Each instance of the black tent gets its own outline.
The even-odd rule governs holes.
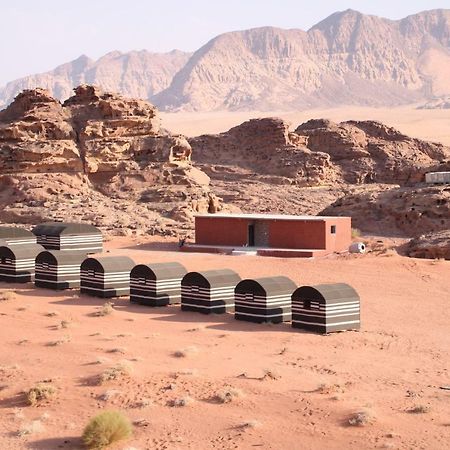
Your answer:
[[[236,286],[235,293],[235,319],[259,323],[267,322],[278,323],[291,320],[291,298],[293,291],[298,287],[291,279],[281,276],[253,279],[247,279],[242,281]]]
[[[98,297],[106,298],[129,295],[130,291],[130,273],[135,264],[131,258],[124,256],[110,256],[106,257],[89,258],[85,259],[81,265],[81,292],[90,295]]]
[[[191,272],[185,275],[182,281],[181,309],[185,311],[194,311],[206,314],[211,313],[224,313],[234,310],[234,288],[241,278],[237,273],[229,269],[222,269],[220,270],[212,270],[200,272]]]
[[[181,299],[181,280],[187,272],[184,266],[176,262],[168,262],[170,263],[141,264],[134,267],[131,272],[130,291],[130,301],[149,306],[163,306],[180,303]]]
[[[292,326],[294,327],[321,333],[326,333],[360,328],[360,298],[356,291],[348,284],[340,283],[333,284],[323,284],[312,286],[303,286],[298,288],[292,295]]]
[[[22,245],[6,245],[0,246],[0,281],[24,283],[34,280],[35,268],[35,257],[45,249],[41,246],[36,244],[24,244]]]
[[[37,243],[44,246],[47,250],[80,251],[85,253],[95,253],[102,252],[103,248],[103,237],[101,231],[93,225],[80,223],[47,222],[36,226],[32,231],[37,238]]]
[[[74,288],[80,286],[80,267],[86,256],[80,252],[73,252],[53,250],[51,251],[43,251],[36,256],[35,286],[40,287],[58,290]]]

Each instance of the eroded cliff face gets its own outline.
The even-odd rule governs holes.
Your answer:
[[[125,98],[116,94],[106,93],[93,86],[82,85],[75,89],[75,95],[62,104],[42,89],[23,91],[6,110],[0,112],[0,201],[3,208],[2,220],[34,222],[46,219],[89,220],[113,233],[127,233],[133,230],[140,232],[176,233],[180,228],[190,229],[193,213],[221,210],[220,200],[209,190],[209,177],[191,165],[191,147],[184,136],[173,135],[162,128],[156,108],[144,101]]]

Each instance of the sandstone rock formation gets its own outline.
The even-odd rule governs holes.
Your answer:
[[[268,111],[348,104],[384,106],[405,103],[412,103],[435,96],[450,95],[450,81],[446,74],[450,65],[450,10],[427,11],[396,21],[366,15],[348,9],[332,15],[305,32],[301,30],[289,30],[267,27],[228,33],[216,37],[194,53],[187,63],[174,77],[170,86],[152,99],[157,105],[168,109],[213,110],[249,110]]]
[[[440,144],[431,143],[407,137],[394,129],[374,121],[334,123],[323,119],[311,120],[297,127],[295,132],[290,132],[288,124],[281,119],[272,118],[250,120],[221,134],[200,136],[189,140],[194,152],[194,161],[202,165],[212,178],[228,177],[233,168],[239,167],[259,178],[264,175],[267,182],[294,184],[304,186],[313,186],[334,183],[349,183],[353,184],[380,183],[411,184],[423,181],[425,173],[445,166],[446,162],[450,163],[450,149]]]
[[[365,231],[380,235],[388,235],[417,236],[424,233],[436,232],[450,229],[450,186],[433,186],[419,185],[415,187],[399,187],[374,185],[352,192],[352,188],[347,193],[321,212],[322,215],[351,215],[353,226]]]
[[[55,97],[63,99],[69,96],[72,88],[82,83],[97,84],[106,90],[120,92],[127,96],[149,99],[159,107],[169,110],[247,110],[270,111],[348,104],[381,106],[412,103],[450,95],[450,80],[448,76],[450,65],[450,10],[427,11],[394,21],[349,10],[333,14],[307,31],[266,27],[222,34],[216,37],[192,54],[175,51],[165,54],[155,54],[145,51],[124,53],[112,52],[94,62],[85,56],[52,71],[13,81],[0,91],[0,106],[8,104],[20,90],[38,87],[48,88]]]
[[[408,250],[408,255],[412,257],[434,259],[445,259],[450,260],[450,230],[448,229],[439,232],[422,235],[414,239],[409,243]]]
[[[148,99],[157,93],[168,87],[175,73],[182,68],[192,54],[176,50],[168,53],[160,54],[143,50],[124,53],[116,51],[107,54],[95,61],[83,55],[75,60],[60,66],[48,72],[33,75],[12,81],[0,90],[0,107],[6,106],[22,91],[39,87],[47,89],[53,97],[59,100],[64,100],[71,96],[73,88],[83,83],[99,86],[106,91],[119,92],[128,97]]]
[[[157,110],[150,104],[141,100],[128,99],[116,94],[105,93],[93,86],[83,85],[75,88],[75,95],[62,104],[42,89],[23,91],[6,110],[0,112],[0,204],[3,208],[1,217],[3,221],[36,222],[46,219],[78,220],[86,219],[113,232],[133,230],[167,233],[175,233],[178,228],[190,228],[193,213],[221,210],[220,200],[209,190],[209,177],[190,164],[192,148],[183,136],[173,135],[161,128]]]

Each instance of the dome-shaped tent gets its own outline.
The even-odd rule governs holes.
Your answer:
[[[35,257],[45,249],[41,246],[36,244],[24,244],[22,245],[6,245],[0,246],[0,281],[22,283],[30,282],[34,279],[35,269]]]

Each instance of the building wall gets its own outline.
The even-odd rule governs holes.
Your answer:
[[[196,217],[196,244],[200,245],[223,246],[246,246],[248,238],[248,224],[255,224],[255,236],[256,246],[285,249],[322,249],[330,252],[347,250],[351,242],[351,219],[346,217],[342,218],[325,219],[321,221],[293,220],[257,220],[234,218]],[[331,226],[336,226],[336,234],[331,234]]]
[[[274,248],[312,249],[324,249],[326,245],[325,228],[325,222],[321,221],[299,221],[279,220],[269,221],[269,247]]]
[[[196,244],[203,245],[243,246],[247,245],[248,225],[249,221],[247,219],[231,218],[213,218],[195,217],[195,236]]]

